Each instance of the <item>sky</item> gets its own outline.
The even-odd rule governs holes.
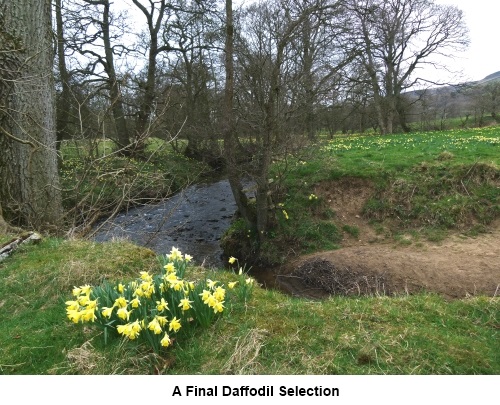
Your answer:
[[[500,0],[434,0],[436,4],[455,5],[464,12],[465,21],[469,30],[470,44],[468,50],[462,53],[453,55],[453,59],[448,58],[442,62],[449,67],[452,72],[447,72],[445,68],[438,70],[431,68],[421,71],[419,75],[437,82],[459,83],[469,81],[478,81],[493,73],[500,71],[500,54],[499,50],[500,36],[500,29],[496,27],[500,26]],[[135,8],[130,5],[131,0],[120,0],[119,4],[130,10]],[[233,4],[237,5],[249,3],[253,0],[233,0]],[[139,13],[139,19],[144,18]]]
[[[470,43],[469,48],[466,52],[460,54],[454,55],[454,59],[447,62],[455,70],[462,70],[463,74],[462,81],[475,81],[480,80],[493,73],[500,71],[500,54],[499,50],[500,36],[500,0],[435,0],[437,4],[455,5],[464,12],[464,16],[466,24],[469,30]],[[453,81],[454,76],[446,73],[445,71],[435,72],[439,76]]]

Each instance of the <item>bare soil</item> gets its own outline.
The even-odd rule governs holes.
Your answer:
[[[490,226],[488,232],[475,237],[470,237],[457,233],[442,242],[436,243],[414,239],[413,235],[405,235],[397,242],[391,234],[377,233],[362,215],[362,207],[373,192],[373,188],[368,182],[357,179],[345,179],[318,186],[315,192],[329,203],[331,209],[336,212],[335,222],[339,225],[347,225],[360,229],[357,238],[346,232],[341,249],[317,253],[297,258],[275,270],[273,274],[263,281],[294,295],[315,298],[322,298],[333,294],[350,295],[382,294],[387,295],[410,294],[423,291],[437,293],[447,298],[462,298],[468,296],[482,295],[493,296],[500,294],[500,220]]]

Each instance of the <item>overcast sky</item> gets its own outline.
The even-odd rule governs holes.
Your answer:
[[[500,0],[433,0],[439,4],[453,4],[463,11],[471,42],[468,51],[454,56],[454,60],[448,59],[443,62],[454,72],[449,74],[444,68],[438,71],[430,69],[420,72],[420,76],[436,81],[462,82],[471,80],[476,81],[500,70],[500,20]],[[118,4],[129,10],[134,10],[130,0],[119,0]],[[242,3],[250,4],[253,0],[233,0],[233,4],[238,5]],[[144,18],[141,14],[139,18]],[[461,71],[461,75],[456,73]]]
[[[462,68],[465,80],[480,80],[490,74],[500,71],[500,0],[435,0],[439,4],[453,4],[463,11],[471,42],[468,51],[460,55],[455,55],[455,59],[450,66],[455,70]]]

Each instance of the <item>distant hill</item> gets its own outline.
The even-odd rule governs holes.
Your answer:
[[[487,76],[483,79],[476,83],[483,84],[492,81],[496,80],[500,80],[500,71],[499,71],[497,72],[496,72]]]

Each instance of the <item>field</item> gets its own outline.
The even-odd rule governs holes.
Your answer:
[[[498,270],[489,274],[491,291],[464,290],[450,295],[432,288],[432,283],[442,285],[441,279],[429,277],[429,284],[405,291],[385,291],[380,284],[372,283],[370,292],[350,289],[346,294],[323,295],[321,300],[303,293],[292,295],[274,289],[256,288],[247,303],[233,305],[211,325],[179,336],[173,345],[157,355],[146,346],[114,338],[105,345],[103,333],[91,324],[75,325],[66,318],[65,302],[70,299],[72,287],[85,284],[98,285],[104,280],[131,280],[141,271],[155,272],[159,267],[158,259],[151,251],[120,241],[102,244],[79,240],[46,238],[40,244],[24,246],[0,265],[0,374],[388,374],[500,374],[500,354],[498,350],[500,311]],[[311,269],[321,271],[318,260],[358,260],[358,264],[368,263],[371,256],[387,265],[407,256],[401,265],[418,262],[417,256],[441,258],[441,263],[426,263],[437,275],[459,245],[466,256],[471,245],[485,250],[471,259],[463,277],[474,276],[497,260],[500,178],[500,128],[485,129],[404,135],[343,137],[321,141],[299,155],[275,163],[276,205],[276,228],[269,236],[268,259],[277,267],[258,269],[276,277],[278,269],[284,275],[302,270],[302,277]],[[209,278],[227,285],[233,274],[227,271],[210,272],[202,268],[191,268],[192,274],[202,280]],[[325,278],[302,279],[302,287],[324,288],[332,274],[326,264]],[[247,231],[236,223],[231,234],[247,237]]]

